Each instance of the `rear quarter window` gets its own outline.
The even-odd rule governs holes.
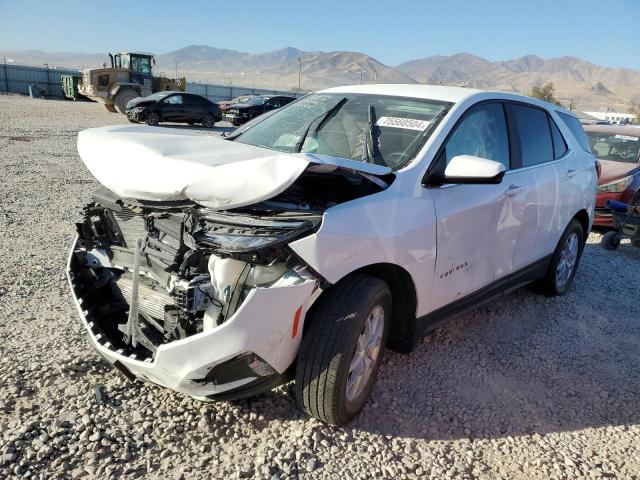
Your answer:
[[[538,108],[521,105],[513,105],[513,110],[517,126],[521,148],[522,156],[522,164],[526,167],[548,162],[554,159],[554,151],[551,131],[546,112]]]
[[[555,122],[551,117],[548,117],[549,122],[551,129],[553,140],[554,154],[554,158],[557,159],[564,155],[567,151],[567,146],[565,140]]]
[[[589,153],[592,153],[590,145],[586,134],[582,126],[577,118],[571,115],[561,112],[556,112],[559,116],[563,123],[567,126],[574,136],[580,145],[582,149]]]

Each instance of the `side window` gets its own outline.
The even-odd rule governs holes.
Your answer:
[[[145,57],[141,57],[139,63],[139,69],[138,71],[143,74],[151,74],[151,62],[150,58]]]
[[[569,129],[575,137],[582,149],[589,153],[592,153],[587,136],[582,126],[577,118],[571,115],[557,111],[558,115],[563,122]]]
[[[526,167],[543,163],[548,162],[554,159],[554,151],[547,113],[541,109],[517,104],[512,106],[518,131],[522,155],[522,166]]]
[[[200,97],[192,95],[183,95],[183,100],[185,104],[192,105],[201,105],[202,103]]]
[[[176,105],[177,104],[183,104],[183,96],[181,95],[175,95],[168,97],[165,101],[165,103],[170,104]]]
[[[510,165],[508,131],[503,106],[499,103],[488,103],[473,108],[456,127],[454,131],[446,142],[444,152],[447,165],[453,157],[459,155],[472,155],[500,162],[508,169]]]
[[[561,157],[567,152],[568,148],[565,140],[555,122],[549,115],[548,118],[549,124],[551,128],[553,143],[554,155],[554,159],[557,159]]]
[[[278,108],[281,106],[280,103],[280,98],[276,98],[278,97],[271,99],[267,102],[267,106],[274,108]]]

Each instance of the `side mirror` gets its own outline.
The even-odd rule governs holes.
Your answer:
[[[455,184],[497,184],[501,182],[506,170],[505,166],[499,162],[479,157],[468,155],[459,155],[452,158],[446,168],[444,174],[444,182]]]

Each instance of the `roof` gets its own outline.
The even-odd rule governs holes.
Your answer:
[[[238,97],[247,96],[254,96],[264,98],[284,97],[289,98],[297,98],[293,95],[289,94],[244,94],[246,95],[241,95]]]
[[[574,112],[567,110],[561,106],[553,104],[534,98],[513,92],[482,90],[463,87],[411,84],[370,84],[366,85],[353,85],[330,88],[322,91],[322,93],[357,93],[417,98],[456,103],[473,96],[481,96],[485,99],[492,98],[526,102],[559,112],[574,116]]]
[[[587,132],[602,133],[606,133],[622,135],[628,135],[638,137],[640,137],[640,127],[633,126],[615,125],[583,125],[584,130]]]
[[[436,100],[456,103],[468,96],[484,92],[476,89],[460,87],[443,86],[412,84],[369,84],[367,85],[353,85],[330,88],[322,91],[322,93],[364,93],[380,95],[398,96]]]

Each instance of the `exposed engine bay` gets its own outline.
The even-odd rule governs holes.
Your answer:
[[[91,313],[91,320],[104,337],[107,348],[132,358],[151,361],[160,345],[214,329],[232,317],[253,289],[292,285],[313,280],[322,288],[324,280],[288,247],[289,242],[313,233],[321,226],[323,212],[332,206],[380,191],[385,187],[383,180],[344,170],[314,171],[312,166],[286,190],[272,199],[244,207],[225,210],[208,209],[188,200],[157,202],[121,198],[104,188],[93,194],[93,201],[84,208],[82,221],[77,224],[78,242],[71,256],[73,286],[85,309]]]

